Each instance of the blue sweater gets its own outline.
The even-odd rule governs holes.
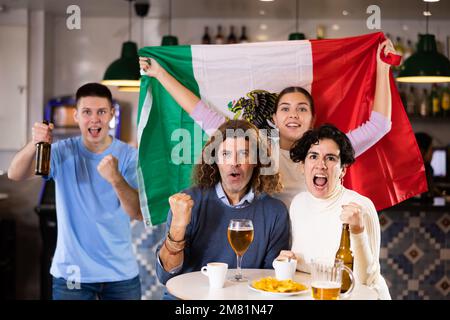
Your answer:
[[[192,212],[191,221],[186,230],[186,244],[183,265],[179,272],[172,274],[165,271],[157,260],[156,269],[158,278],[164,285],[170,278],[180,274],[197,271],[210,262],[226,262],[230,268],[236,268],[236,255],[227,240],[227,232],[229,221],[233,219],[251,219],[254,227],[254,239],[243,257],[242,268],[258,268],[271,269],[273,260],[278,256],[280,250],[289,250],[289,218],[287,209],[282,202],[263,193],[257,195],[249,206],[242,208],[233,208],[226,205],[218,198],[214,188],[203,190],[196,187],[183,191],[191,196],[194,201]],[[169,230],[173,212],[168,211],[167,230]],[[156,251],[157,257],[163,243],[161,243]]]

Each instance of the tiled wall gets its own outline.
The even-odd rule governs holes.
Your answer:
[[[436,299],[449,299],[450,285],[450,271],[449,264],[450,256],[449,241],[450,217],[448,209],[446,212],[388,211],[381,213],[380,222],[382,233],[380,259],[382,273],[388,284],[392,299],[417,299],[421,300]]]

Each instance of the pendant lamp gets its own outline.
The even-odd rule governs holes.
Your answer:
[[[144,44],[144,18],[148,13],[150,9],[150,2],[141,2],[139,1],[134,4],[135,13],[142,19],[140,19],[141,29],[141,33],[140,46],[142,47]],[[128,92],[132,93],[139,92],[140,90],[140,86],[138,85],[136,86],[120,86],[119,85],[118,90],[122,92]]]
[[[171,32],[171,26],[172,4],[172,0],[169,0],[169,17],[168,21],[169,25],[169,31],[168,35],[163,36],[161,45],[163,46],[167,46],[178,45],[178,39],[177,37],[172,35]]]
[[[426,16],[426,34],[419,34],[419,41],[417,47],[417,51],[408,58],[401,66],[399,75],[396,80],[400,82],[417,83],[427,83],[450,82],[450,62],[448,58],[437,51],[435,36],[428,33],[428,13]],[[426,4],[426,12],[429,12],[428,8],[429,6],[428,1]]]
[[[122,43],[122,49],[120,58],[111,63],[107,69],[102,80],[102,84],[114,86],[139,86],[140,82],[140,75],[137,48],[137,44],[131,41],[131,12],[132,0],[125,0],[129,2],[129,41]]]
[[[296,32],[290,34],[289,36],[289,40],[305,40],[306,38],[304,34],[299,32],[299,28],[298,21],[299,23],[298,14],[298,10],[299,0],[296,0],[296,7],[295,11],[296,17]]]

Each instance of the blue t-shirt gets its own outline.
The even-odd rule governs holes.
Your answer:
[[[236,255],[228,242],[227,235],[228,224],[231,219],[251,219],[254,227],[254,239],[242,259],[242,268],[259,268],[268,269],[272,268],[272,262],[279,255],[280,251],[289,249],[289,234],[290,228],[288,212],[284,204],[280,201],[264,193],[256,195],[253,201],[245,207],[231,207],[222,202],[217,195],[215,188],[202,190],[196,187],[183,191],[190,195],[195,203],[192,210],[191,221],[187,227],[185,235],[186,241],[183,264],[181,268],[172,273],[166,272],[160,263],[156,262],[156,273],[161,283],[165,284],[170,278],[180,274],[196,271],[200,271],[201,267],[212,261],[228,263],[228,268],[236,268]],[[169,211],[167,223],[167,229],[169,231],[173,213]],[[162,244],[160,244],[156,252],[157,257]]]
[[[80,136],[55,142],[51,148],[51,168],[49,178],[55,179],[56,206],[58,231],[56,248],[50,272],[53,276],[83,283],[108,282],[127,280],[136,277],[138,273],[138,266],[132,250],[130,222],[130,217],[125,213],[113,188],[97,171],[98,164],[109,153],[118,159],[118,169],[130,186],[137,189],[136,167],[137,163],[137,150],[114,138],[110,146],[100,154],[93,153],[86,149]]]

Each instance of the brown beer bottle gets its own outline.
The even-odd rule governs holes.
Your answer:
[[[35,175],[48,176],[50,172],[50,160],[51,148],[51,144],[50,144],[46,142],[38,142],[36,145],[35,171]],[[47,125],[49,124],[48,121],[44,120],[43,123]]]
[[[354,259],[353,254],[350,247],[350,233],[348,224],[343,224],[342,228],[342,232],[340,241],[340,245],[335,257],[339,259],[343,260],[344,264],[353,271],[353,263]],[[342,280],[341,292],[343,293],[347,291],[350,287],[351,281],[349,276],[347,272],[343,271]]]

